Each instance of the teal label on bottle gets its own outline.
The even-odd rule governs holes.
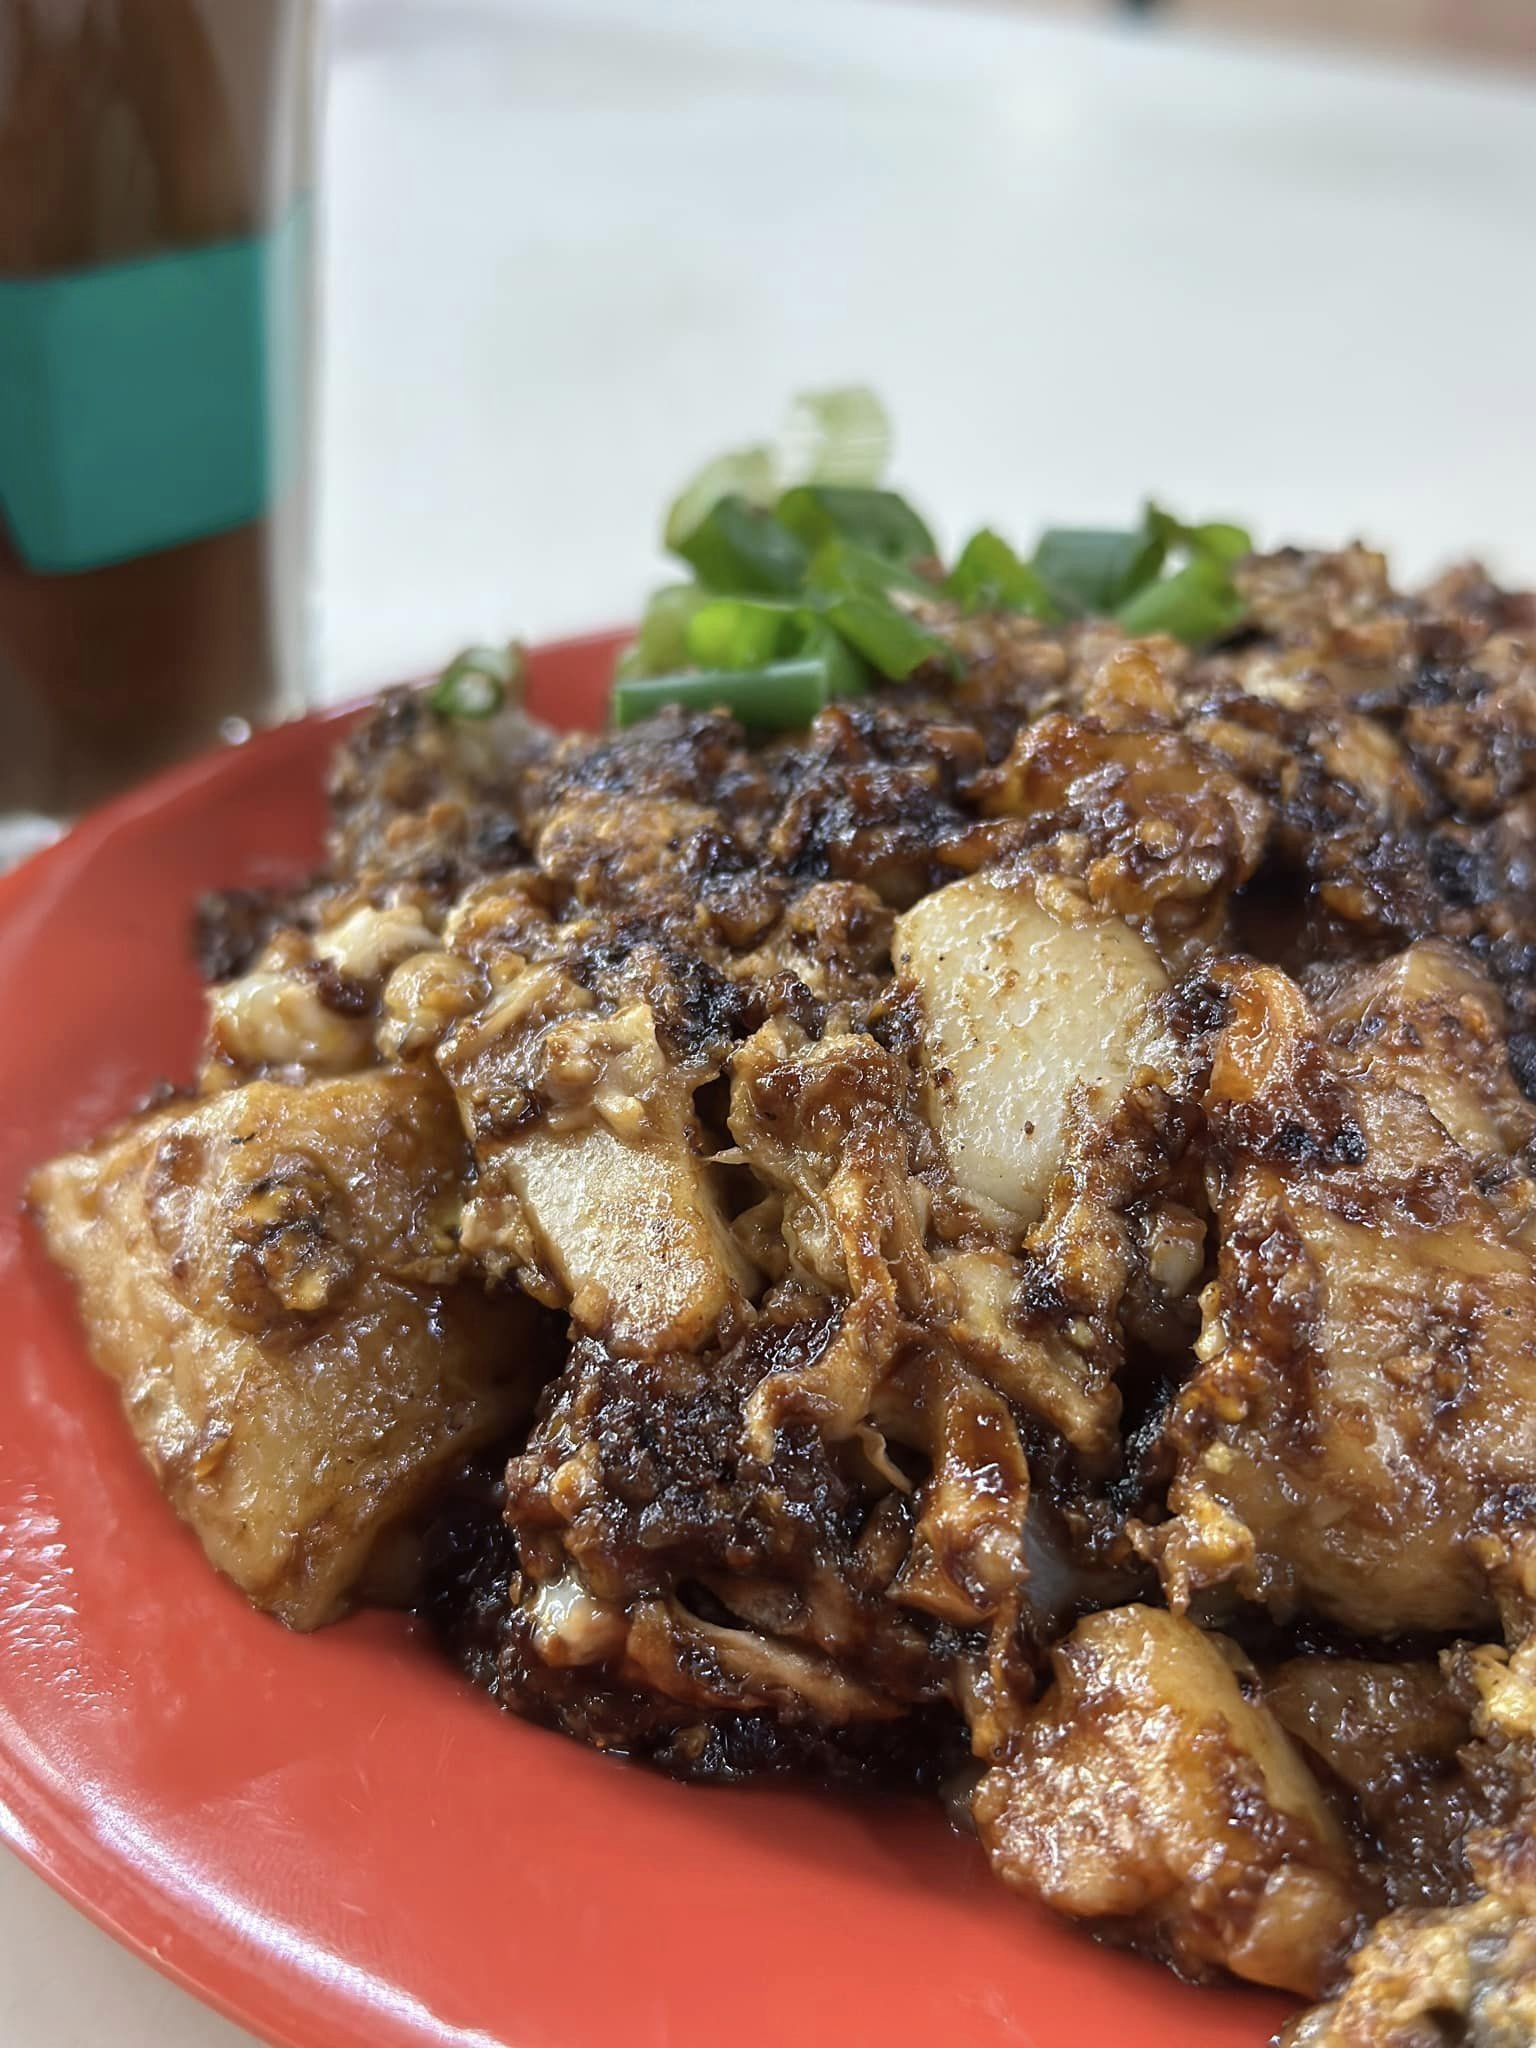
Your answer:
[[[303,202],[272,233],[44,278],[0,279],[0,513],[24,562],[41,572],[68,572],[102,566],[222,532],[259,518],[293,473],[306,435],[311,208]]]

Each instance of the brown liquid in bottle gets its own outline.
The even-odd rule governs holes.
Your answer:
[[[227,239],[271,228],[306,188],[311,170],[315,18],[312,0],[0,0],[0,276],[39,277]],[[0,524],[0,810],[66,818],[167,762],[299,706],[302,697],[303,581],[308,545],[307,489],[302,474],[257,523],[132,560],[64,575],[30,570]]]

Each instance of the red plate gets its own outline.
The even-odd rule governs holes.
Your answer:
[[[507,1718],[460,1681],[407,1619],[367,1614],[308,1638],[285,1634],[218,1579],[161,1501],[120,1420],[115,1391],[89,1364],[64,1290],[16,1208],[27,1169],[131,1109],[158,1077],[191,1072],[201,1007],[185,933],[200,890],[303,874],[320,851],[323,768],[345,713],[280,729],[172,773],[90,819],[57,847],[0,884],[0,1461],[0,1824],[14,1849],[96,1921],[227,2014],[287,2048],[781,2048],[786,2039],[890,2048],[1194,2048],[1258,2048],[1282,2015],[1274,1998],[1183,1988],[1153,1965],[1107,1951],[1009,1897],[933,1807],[774,1786],[718,1792],[682,1787]],[[614,641],[596,638],[552,647],[533,659],[533,707],[568,726],[597,716]]]

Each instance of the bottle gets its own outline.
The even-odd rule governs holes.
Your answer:
[[[305,692],[314,290],[313,203],[318,67],[316,0],[0,0],[0,867],[50,836],[74,815],[170,761],[303,707]]]

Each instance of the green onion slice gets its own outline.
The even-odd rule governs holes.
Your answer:
[[[694,570],[700,582],[715,593],[749,595],[789,595],[801,587],[811,551],[770,513],[734,494],[721,498],[675,550]]]
[[[824,660],[826,665],[830,695],[835,699],[867,694],[874,679],[871,666],[864,657],[825,617],[805,610],[797,615],[798,630],[801,636],[800,653]]]
[[[799,653],[795,608],[786,602],[739,598],[706,598],[690,616],[685,635],[684,661],[672,664],[673,668],[691,665],[707,670],[748,670],[762,667],[782,655]]]
[[[905,566],[934,557],[937,551],[934,537],[922,519],[902,497],[891,491],[828,485],[803,485],[785,492],[776,506],[776,519],[812,551],[837,538],[887,562]]]
[[[1008,542],[991,529],[981,529],[968,541],[945,581],[945,590],[971,612],[1006,610],[1023,611],[1045,621],[1058,616],[1048,588],[1037,570],[1021,559]]]
[[[515,701],[521,692],[525,663],[524,650],[515,642],[502,647],[479,646],[466,649],[451,661],[428,696],[431,708],[443,717],[471,720],[487,719],[496,713],[510,697]]]
[[[1181,562],[1171,573],[1126,594],[1116,612],[1121,623],[1137,633],[1164,632],[1195,646],[1227,636],[1241,623],[1247,608],[1232,579],[1233,566],[1253,551],[1249,532],[1235,523],[1214,521],[1190,526],[1154,504],[1147,505],[1145,517],[1146,530],[1162,541],[1166,556]]]
[[[1193,558],[1185,567],[1137,592],[1116,612],[1120,624],[1136,635],[1164,633],[1191,645],[1198,645],[1225,637],[1237,628],[1247,613],[1246,603],[1233,586],[1226,566],[1218,559],[1209,556]]]
[[[925,664],[936,661],[952,669],[955,655],[948,642],[883,597],[855,595],[828,602],[824,615],[837,633],[889,681],[904,681]]]
[[[904,567],[836,537],[824,543],[811,560],[806,598],[844,641],[887,680],[904,680],[925,663],[937,661],[953,668],[955,657],[951,645],[892,598],[892,590],[905,589],[933,596],[935,587]]]
[[[811,557],[806,576],[807,589],[812,593],[879,595],[897,589],[932,598],[938,594],[939,586],[898,561],[889,559],[847,540],[835,536],[823,542]]]
[[[1145,527],[1134,530],[1051,529],[1041,537],[1032,566],[1052,597],[1069,615],[1109,614],[1160,571],[1167,549],[1166,537],[1158,529]]]
[[[1233,523],[1215,521],[1189,526],[1153,502],[1146,507],[1146,530],[1162,537],[1168,552],[1181,551],[1196,559],[1208,559],[1228,568],[1253,552],[1253,540],[1247,529]]]
[[[756,445],[714,458],[693,476],[670,505],[664,528],[665,546],[679,553],[722,498],[736,497],[759,509],[768,510],[785,486],[803,484],[872,487],[880,481],[890,455],[891,425],[880,399],[867,387],[851,387],[799,394],[793,401],[783,429],[775,446]]]
[[[1254,552],[1254,543],[1250,531],[1234,523],[1222,522],[1207,522],[1184,530],[1186,543],[1192,553],[1231,567]]]
[[[777,446],[777,466],[783,483],[873,487],[879,483],[889,460],[892,436],[888,415],[878,396],[865,386],[801,393],[793,401]]]
[[[685,661],[678,667],[694,666],[706,670],[746,670],[811,657],[825,662],[830,696],[837,697],[863,694],[870,686],[869,666],[835,629],[820,598],[809,592],[804,603],[730,598],[709,600],[695,613],[688,630]]]
[[[702,671],[666,677],[621,680],[615,686],[612,699],[614,722],[621,728],[634,725],[669,705],[726,711],[748,729],[758,731],[795,730],[809,723],[830,700],[831,690],[827,659],[813,655],[771,663],[753,670]]]
[[[665,586],[653,593],[641,618],[634,641],[619,655],[618,675],[645,676],[671,673],[688,662],[688,626],[693,614],[710,601],[707,594],[696,583]]]
[[[684,487],[668,510],[664,528],[664,543],[670,551],[681,552],[686,542],[724,497],[737,497],[761,509],[771,506],[778,491],[778,481],[774,456],[768,447],[756,446],[717,457],[705,465]]]

